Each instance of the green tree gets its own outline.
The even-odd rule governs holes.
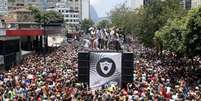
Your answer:
[[[193,60],[193,57],[196,56],[200,56],[201,54],[201,15],[201,7],[189,11],[188,15],[185,16],[181,18],[176,18],[173,20],[169,20],[167,24],[165,26],[155,33],[155,36],[156,38],[161,40],[162,44],[164,47],[164,49],[169,50],[176,53],[180,56],[187,56]]]
[[[41,23],[63,23],[63,15],[55,11],[49,10],[51,11],[42,11],[35,7],[29,7],[30,11],[31,10],[36,22]]]
[[[128,9],[124,3],[123,5],[121,5],[118,7],[117,7],[111,11],[109,16],[110,16],[112,24],[112,25],[122,29],[123,30],[122,33],[127,34],[129,33],[135,35],[138,31],[139,33],[139,22],[140,20],[138,19],[141,19],[138,13],[138,10],[134,11],[129,9],[129,7]]]
[[[50,24],[51,23],[63,23],[64,19],[63,21],[63,15],[61,13],[51,10],[50,11],[46,11],[44,14],[44,16],[46,16]]]
[[[181,17],[183,18],[175,18],[175,19],[170,21],[170,19],[167,23],[167,24],[158,31],[155,34],[155,38],[159,40],[157,40],[157,44],[159,44],[158,48],[159,47],[164,47],[163,48],[172,52],[174,52],[179,56],[183,56],[185,54],[186,50],[186,46],[184,45],[184,41],[185,37],[184,36],[186,32],[187,28],[186,30],[186,17]],[[163,50],[161,48],[159,49]]]
[[[192,57],[199,55],[197,56],[201,56],[201,7],[197,7],[199,8],[194,9],[189,12],[187,17],[188,17],[187,27],[188,31],[186,32],[185,37],[184,43],[186,47],[186,53],[189,57],[193,58]]]
[[[107,27],[111,26],[111,24],[109,20],[103,20],[99,22],[98,21],[97,27],[102,28],[109,28]]]
[[[122,24],[126,21],[124,21],[127,16],[126,16],[129,11],[125,4],[121,5],[119,6],[121,7],[117,7],[110,12],[110,16],[112,23],[114,26],[123,27],[124,25]]]
[[[94,25],[94,22],[90,19],[84,19],[81,23],[81,29],[86,32],[88,32],[88,29]]]
[[[138,34],[140,41],[144,43],[145,46],[154,46],[154,40],[153,42],[154,33],[164,26],[167,22],[167,21],[183,15],[185,11],[183,9],[180,4],[180,1],[178,0],[167,0],[163,1],[159,0],[153,0],[149,3],[151,4],[146,5],[140,9],[138,13],[140,18],[139,26],[139,30]]]

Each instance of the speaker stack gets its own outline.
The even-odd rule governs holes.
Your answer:
[[[133,53],[122,53],[122,64],[121,71],[122,69],[121,80],[122,84],[125,84],[133,82],[133,78],[134,66],[134,57]],[[78,77],[79,81],[85,83],[89,83],[89,78],[90,72],[89,74],[90,68],[90,52],[79,52],[78,55]]]
[[[90,65],[89,67],[89,61],[90,59],[89,58],[90,56],[88,52],[82,52],[78,53],[78,78],[80,82],[87,83],[89,82],[89,69]]]
[[[123,84],[128,83],[129,83],[133,81],[133,77],[134,67],[134,58],[133,53],[123,53],[122,56],[122,83],[125,83]]]

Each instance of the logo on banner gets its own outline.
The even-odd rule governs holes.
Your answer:
[[[99,61],[98,62],[96,66],[96,69],[99,75],[103,77],[108,77],[113,75],[116,69],[116,66],[113,60],[109,58],[103,58]]]

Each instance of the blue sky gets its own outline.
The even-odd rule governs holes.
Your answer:
[[[125,2],[127,0],[90,0],[91,5],[94,7],[99,17],[103,17],[107,16],[107,13],[109,13],[111,9],[115,8],[116,5],[117,7],[117,5]]]

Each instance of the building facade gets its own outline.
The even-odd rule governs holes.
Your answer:
[[[47,7],[48,9],[46,10],[52,10],[56,11],[60,13],[64,16],[64,22],[65,20],[66,27],[68,30],[68,32],[77,31],[80,27],[81,20],[85,19],[89,19],[90,17],[90,13],[89,15],[90,9],[89,11],[90,7],[90,0],[48,0],[47,3],[48,6]]]
[[[64,20],[68,27],[75,29],[79,28],[81,20],[85,19],[89,19],[90,17],[90,13],[89,15],[90,9],[90,0],[16,0],[13,2],[8,2],[8,9],[10,10],[23,9],[30,6],[37,6],[35,7],[47,10],[52,10],[60,12],[64,17]]]
[[[16,1],[12,1],[8,2],[8,9],[11,10],[21,9],[29,6],[36,6],[38,8],[43,9],[45,6],[44,2],[46,1],[44,0],[14,0]]]
[[[192,0],[181,0],[181,2],[180,2],[183,7],[183,8],[188,10],[191,9]]]
[[[199,4],[200,6],[201,0],[180,0],[181,2],[180,3],[183,8],[188,10],[192,8],[193,7],[197,7]],[[140,7],[144,5],[146,5],[150,3],[151,3],[152,0],[129,0],[127,1],[130,8],[135,9]]]
[[[200,6],[201,4],[201,0],[192,0],[192,5],[191,3],[192,8],[195,8]]]
[[[0,7],[0,16],[3,15],[5,15],[8,11],[8,4],[7,0],[1,0]]]
[[[81,10],[82,8],[81,13],[81,18],[82,20],[87,19],[91,18],[90,17],[90,0],[81,0]]]
[[[150,3],[151,0],[127,0],[126,2],[129,8],[134,9],[140,8],[142,6]]]

